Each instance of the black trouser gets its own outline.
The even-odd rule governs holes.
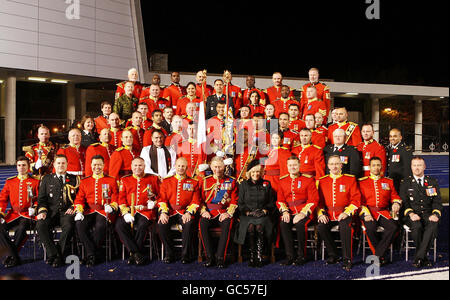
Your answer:
[[[85,215],[83,221],[76,221],[75,224],[78,234],[80,241],[84,245],[86,254],[88,256],[94,256],[97,249],[101,247],[106,237],[107,224],[107,219],[102,215],[96,212],[88,215]],[[91,238],[90,231],[91,228],[95,228],[92,236]]]
[[[221,258],[225,259],[225,252],[228,244],[230,231],[231,227],[231,218],[228,218],[219,223],[219,216],[215,217],[217,218],[212,219],[200,218],[200,231],[203,245],[206,252],[207,257],[211,258],[214,257],[214,253],[212,240],[209,231],[209,227],[221,227],[221,233],[215,255],[216,258]]]
[[[298,257],[305,257],[306,238],[307,230],[307,224],[310,220],[309,218],[305,218],[300,221],[294,225],[293,222],[293,216],[291,216],[290,222],[286,223],[280,220],[280,230],[284,245],[285,249],[286,256],[293,258],[294,256],[294,248],[292,231],[292,227],[295,226],[296,230],[298,245],[297,253]]]
[[[339,221],[331,221],[325,224],[319,222],[317,228],[320,236],[323,240],[327,249],[328,255],[332,257],[339,257],[337,253],[337,248],[335,244],[334,239],[331,232],[331,228],[336,225],[339,225],[339,229],[340,237],[342,244],[342,257],[345,259],[352,259],[352,236],[353,230],[351,226],[352,217],[347,217],[346,219]]]
[[[378,221],[363,221],[363,223],[366,228],[366,235],[371,249],[374,255],[379,257],[383,257],[391,244],[393,240],[398,229],[397,222],[392,219],[387,219],[382,216],[381,215]],[[382,226],[384,229],[380,239],[377,229],[378,226]]]
[[[171,236],[171,232],[170,227],[175,224],[182,224],[182,257],[188,257],[189,251],[192,244],[192,233],[193,229],[194,219],[191,219],[188,223],[183,224],[182,219],[182,215],[177,214],[170,217],[167,224],[163,224],[159,223],[158,225],[160,237],[165,249],[165,256],[173,257],[173,240]]]
[[[424,259],[431,246],[432,243],[437,236],[438,232],[438,228],[439,222],[432,222],[428,220],[430,215],[420,215],[421,220],[417,221],[411,221],[408,215],[405,222],[407,226],[411,228],[411,236],[414,241],[416,246],[415,259]]]
[[[138,213],[134,216],[133,232],[131,228],[131,224],[125,222],[123,217],[118,218],[116,222],[115,229],[118,234],[121,241],[130,253],[143,253],[145,240],[149,230],[149,226],[151,225],[151,221]],[[134,230],[134,236],[132,235]]]
[[[74,215],[66,215],[63,213],[58,213],[52,217],[47,216],[47,218],[43,220],[38,220],[36,224],[36,228],[41,242],[43,243],[48,255],[48,257],[52,257],[58,255],[58,251],[55,244],[53,240],[53,235],[51,229],[59,225],[61,226],[62,232],[60,236],[60,243],[61,254],[64,256],[67,244],[73,232],[74,224]]]
[[[30,228],[31,224],[31,220],[23,217],[19,217],[13,221],[5,224],[0,224],[0,248],[5,249],[8,256],[17,257],[21,247],[24,243],[28,237],[26,231]],[[14,236],[14,244],[11,240],[9,236],[9,232],[12,228],[15,231]]]

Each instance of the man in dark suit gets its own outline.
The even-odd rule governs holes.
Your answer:
[[[343,174],[348,174],[353,175],[358,178],[361,174],[361,170],[360,157],[358,152],[355,147],[345,144],[345,131],[342,129],[336,129],[333,133],[333,137],[335,144],[328,145],[324,148],[325,160],[326,162],[333,155],[337,155],[340,157],[343,164],[342,171]],[[326,170],[326,174],[330,174],[330,172],[327,166]]]
[[[73,231],[74,223],[74,211],[73,202],[76,196],[80,180],[78,176],[73,175],[66,173],[68,163],[66,155],[56,155],[54,163],[55,173],[44,176],[39,187],[38,203],[37,210],[38,211],[36,228],[40,239],[46,249],[47,255],[46,263],[54,267],[59,267],[63,265],[63,257],[67,243]],[[52,235],[50,230],[59,224],[61,226],[62,232],[60,238],[60,252],[56,247],[53,241]]]
[[[437,236],[438,232],[438,225],[441,217],[442,203],[438,181],[434,178],[423,175],[426,167],[424,159],[420,157],[414,157],[411,161],[411,165],[412,175],[402,180],[400,187],[400,195],[404,203],[405,213],[405,224],[410,228],[412,239],[414,240],[416,247],[415,257],[413,265],[418,268],[425,267],[431,267],[432,263],[427,259],[427,254],[431,244]]]
[[[226,103],[226,98],[227,98],[225,94],[223,94],[224,84],[223,80],[219,79],[215,80],[214,85],[215,94],[208,97],[207,99],[206,116],[206,120],[207,120],[217,115],[216,107],[217,103],[223,101]],[[230,96],[229,100],[229,104],[232,108],[234,114],[234,108],[232,99]]]

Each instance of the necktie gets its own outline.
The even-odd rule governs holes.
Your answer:
[[[63,186],[64,185],[63,176],[61,176],[63,175],[59,176],[59,180],[61,185]]]
[[[422,187],[422,180],[420,177],[418,180],[419,185]]]

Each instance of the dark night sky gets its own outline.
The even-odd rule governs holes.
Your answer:
[[[365,13],[368,6],[364,0],[327,1],[279,0],[268,3],[261,1],[224,1],[219,3],[214,1],[159,1],[141,0],[148,53],[160,52],[169,54],[169,70],[192,72],[205,68],[212,73],[222,73],[225,68],[236,74],[250,74],[271,76],[274,71],[281,71],[285,77],[307,77],[307,71],[311,66],[319,67],[322,78],[332,78],[337,81],[448,86],[448,1],[411,1],[381,0],[381,20],[367,20]]]

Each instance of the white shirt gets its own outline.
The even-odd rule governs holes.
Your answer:
[[[420,177],[415,177],[417,176],[413,175],[417,183],[419,183],[419,178],[421,181],[421,185],[423,188],[424,184],[424,176]]]
[[[171,156],[171,163],[170,170],[167,170],[166,163],[165,153],[163,148],[157,148],[158,169],[158,173],[156,173],[152,170],[151,165],[150,154],[150,150],[151,146],[145,146],[141,152],[140,157],[144,159],[145,163],[145,173],[160,176],[163,178],[174,175],[176,170],[175,169],[176,153],[171,146],[167,147],[168,150]]]

